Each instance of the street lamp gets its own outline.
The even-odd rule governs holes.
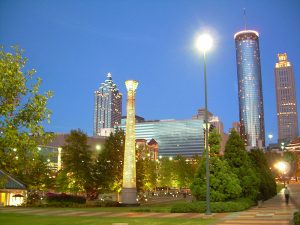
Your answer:
[[[284,161],[281,161],[279,162],[274,165],[276,169],[277,168],[281,174],[282,179],[284,183],[285,186],[285,176],[290,169],[290,164]]]
[[[212,47],[213,41],[211,37],[207,34],[202,34],[204,35],[199,36],[196,41],[196,46],[199,51],[203,52],[204,66],[204,82],[205,108],[205,135],[205,139],[206,159],[206,215],[210,215],[211,214],[210,207],[210,184],[209,163],[208,142],[208,116],[207,95],[207,89],[206,68],[206,52]]]

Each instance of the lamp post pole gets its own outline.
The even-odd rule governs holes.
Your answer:
[[[206,215],[210,215],[211,214],[210,207],[210,179],[209,160],[209,156],[208,137],[208,114],[207,87],[206,67],[206,51],[203,51],[204,65],[204,84],[205,106],[205,139],[206,157],[206,205]]]
[[[210,215],[211,214],[210,207],[210,180],[209,160],[209,155],[208,134],[209,130],[208,123],[208,106],[207,89],[206,66],[206,51],[210,49],[212,47],[213,41],[211,37],[207,34],[202,34],[204,35],[199,36],[196,42],[196,46],[199,50],[203,52],[204,64],[204,86],[205,106],[205,116],[204,120],[205,126],[205,140],[206,160],[206,215]]]

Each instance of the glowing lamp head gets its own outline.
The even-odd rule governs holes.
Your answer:
[[[213,40],[210,35],[206,34],[203,34],[198,37],[196,41],[196,45],[197,49],[203,52],[205,52],[209,50],[212,46],[213,44]]]
[[[282,161],[277,163],[276,162],[275,166],[281,173],[285,173],[289,172],[290,168],[290,167],[289,163],[285,162],[286,161]]]
[[[125,83],[127,91],[135,91],[136,90],[138,85],[138,81],[134,80],[128,80],[126,81],[125,82]]]
[[[272,139],[273,137],[272,133],[271,135],[270,133],[268,136],[269,139]]]

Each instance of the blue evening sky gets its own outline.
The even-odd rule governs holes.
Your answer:
[[[276,100],[274,86],[274,65],[277,59],[277,53],[286,52],[293,65],[298,89],[298,104],[299,106],[300,40],[300,0],[262,0],[258,1],[232,0],[207,1],[201,0],[115,0],[108,1],[43,0],[0,0],[0,43],[8,50],[11,45],[17,44],[25,50],[25,56],[29,59],[28,68],[35,68],[38,76],[43,79],[42,90],[54,90],[54,96],[49,102],[49,107],[53,112],[51,122],[47,127],[47,131],[64,132],[79,128],[91,135],[93,126],[94,92],[106,78],[106,73],[111,72],[115,82],[123,94],[123,115],[125,115],[126,95],[124,82],[128,79],[135,79],[139,81],[136,99],[136,113],[148,119],[190,119],[204,103],[203,85],[203,61],[201,55],[194,49],[194,40],[197,34],[207,30],[214,36],[215,42],[214,49],[208,53],[207,65],[208,83],[208,109],[223,120],[226,132],[232,125],[232,121],[239,121],[235,51],[233,36],[235,32],[244,29],[243,16],[243,8],[246,8],[247,20],[247,28],[257,30],[260,34],[260,44],[263,86],[266,135],[270,133],[274,134],[274,142],[277,138]]]

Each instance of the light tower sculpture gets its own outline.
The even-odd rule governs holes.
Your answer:
[[[127,205],[138,204],[136,199],[137,195],[136,186],[136,159],[135,142],[136,138],[135,133],[135,91],[138,85],[138,82],[134,80],[127,80],[125,83],[127,91],[127,110],[126,129],[125,144],[124,159],[123,176],[122,195],[121,193],[122,199],[122,204]]]

